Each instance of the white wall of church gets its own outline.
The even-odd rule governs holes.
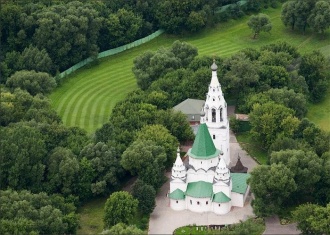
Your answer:
[[[230,199],[231,197],[231,190],[229,186],[225,185],[221,185],[218,183],[213,185],[213,190],[214,194],[219,193],[217,192],[222,192],[228,196]]]
[[[224,203],[219,203],[213,202],[212,205],[212,209],[214,213],[219,214],[221,215],[226,214],[231,210],[231,201]]]
[[[186,191],[187,185],[186,183],[181,181],[181,182],[178,180],[172,180],[170,183],[170,193],[171,193],[177,189],[179,189],[183,191],[184,192]]]
[[[187,208],[188,209],[194,212],[198,212],[200,213],[204,212],[211,211],[212,207],[212,203],[210,198],[195,198],[188,196],[186,196],[186,200]]]
[[[205,171],[201,169],[196,172],[195,171],[191,169],[192,170],[188,170],[187,179],[187,183],[201,181],[203,181],[211,183],[213,182],[214,175],[214,171],[210,170],[206,172]]]
[[[213,158],[205,160],[197,159],[193,158],[189,156],[189,164],[193,166],[196,170],[201,169],[208,170],[209,168],[217,166],[219,159],[218,161],[218,157]]]
[[[231,198],[232,202],[232,206],[243,207],[244,207],[244,195],[239,193],[233,192],[232,191]]]
[[[185,210],[186,208],[186,201],[184,200],[180,200],[170,199],[170,205],[171,209],[179,211],[181,210]]]

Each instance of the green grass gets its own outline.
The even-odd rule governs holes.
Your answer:
[[[330,89],[328,89],[327,95],[323,101],[317,104],[308,104],[308,109],[307,118],[311,121],[318,125],[321,129],[328,131],[330,131]]]
[[[84,205],[78,209],[78,213],[80,217],[80,226],[77,232],[78,235],[87,235],[91,234],[92,235],[101,233],[104,227],[103,218],[104,212],[103,214],[104,205],[107,199],[108,198],[98,198],[92,200]]]
[[[304,34],[292,31],[284,27],[280,19],[280,7],[276,9],[269,8],[263,11],[270,16],[273,26],[271,33],[261,33],[258,39],[252,40],[252,33],[247,25],[248,15],[236,21],[232,20],[225,23],[221,23],[215,26],[193,35],[186,35],[176,36],[164,34],[149,42],[140,46],[101,60],[100,64],[86,68],[81,69],[64,80],[62,85],[57,88],[50,96],[54,109],[58,112],[62,119],[64,124],[68,126],[78,126],[86,130],[91,133],[104,124],[108,119],[115,104],[119,101],[124,99],[127,94],[137,88],[136,81],[132,72],[133,59],[147,50],[156,50],[162,46],[166,47],[171,45],[175,40],[179,40],[188,42],[197,47],[200,55],[215,55],[223,57],[227,57],[244,48],[251,47],[256,48],[276,41],[281,39],[298,47],[301,52],[308,52],[322,47],[323,51],[328,51],[330,32],[328,29],[325,36],[320,36],[307,32]]]
[[[242,148],[252,157],[258,162],[261,164],[267,164],[268,157],[267,155],[267,151],[259,146],[261,145],[252,140],[251,136],[248,131],[236,134],[236,136],[237,140]]]

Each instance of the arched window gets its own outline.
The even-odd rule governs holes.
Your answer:
[[[214,140],[216,138],[214,134],[213,137]]]
[[[220,121],[223,121],[223,114],[222,113],[223,109],[221,107],[220,112]]]
[[[212,109],[212,122],[216,122],[216,110],[214,109]]]

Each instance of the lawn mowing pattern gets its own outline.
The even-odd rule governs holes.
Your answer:
[[[123,52],[119,54],[102,59],[100,64],[89,68],[83,68],[66,78],[62,85],[53,92],[50,96],[54,109],[58,112],[62,119],[64,124],[68,126],[78,126],[92,133],[109,119],[112,109],[118,101],[123,100],[129,92],[137,88],[136,81],[132,72],[133,63],[133,59],[137,56],[148,50],[156,51],[161,46],[168,47],[176,40],[187,41],[198,48],[199,55],[215,55],[223,57],[227,57],[240,50],[249,47],[256,48],[276,41],[281,39],[298,47],[301,52],[309,52],[315,49],[327,46],[330,33],[328,29],[326,36],[320,36],[314,35],[309,32],[303,34],[296,32],[292,32],[288,29],[284,27],[280,19],[281,8],[274,9],[270,8],[262,12],[270,16],[273,26],[271,33],[261,33],[258,39],[254,40],[252,38],[253,34],[247,25],[248,15],[236,21],[232,20],[204,30],[198,34],[190,35],[176,36],[164,34],[147,43]]]

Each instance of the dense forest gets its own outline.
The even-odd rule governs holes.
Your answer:
[[[205,1],[201,0],[189,1],[129,1],[83,0],[79,1],[25,0],[2,0],[0,11],[1,42],[0,53],[0,191],[0,234],[75,234],[79,223],[75,209],[86,201],[99,196],[106,196],[121,189],[122,184],[133,175],[139,177],[131,196],[121,193],[115,194],[107,200],[105,211],[114,211],[118,200],[127,201],[128,205],[144,214],[150,214],[155,206],[154,201],[156,193],[164,181],[164,171],[173,163],[179,143],[195,138],[184,115],[173,111],[171,107],[187,98],[204,99],[210,76],[210,66],[214,58],[219,66],[218,74],[226,97],[235,97],[238,111],[250,113],[252,127],[251,132],[255,139],[269,151],[269,164],[253,170],[250,184],[256,198],[253,206],[257,215],[266,216],[278,212],[281,208],[306,202],[317,203],[323,208],[330,202],[330,173],[329,135],[305,118],[307,101],[318,102],[325,96],[329,79],[329,61],[318,51],[301,55],[296,48],[284,42],[264,46],[259,50],[247,48],[227,58],[199,56],[197,49],[188,43],[177,41],[169,48],[161,48],[154,52],[148,51],[134,59],[133,69],[139,88],[117,104],[107,122],[91,136],[80,128],[64,126],[58,114],[52,109],[47,96],[57,85],[57,73],[88,57],[95,57],[98,52],[119,46],[149,34],[160,28],[174,34],[191,33],[230,17],[235,18],[249,11],[257,11],[261,8],[276,5],[279,1],[267,0],[249,0],[243,7],[235,1]],[[115,220],[107,213],[105,220],[106,227],[125,227],[126,219]],[[288,189],[274,186],[279,173],[286,176]],[[293,27],[302,30],[312,26],[313,18],[307,16],[305,28],[297,20]],[[310,9],[319,9],[319,2],[310,0]],[[232,3],[230,10],[224,12],[215,10]],[[292,11],[298,12],[300,1],[296,1]],[[240,125],[232,121],[232,129]],[[129,228],[138,233],[139,228]],[[285,15],[283,11],[283,21],[286,25]],[[283,9],[289,8],[287,2]],[[325,32],[319,28],[318,33]]]
[[[184,1],[168,0],[164,1],[154,0],[131,0],[127,1],[119,0],[110,1],[104,0],[82,0],[78,1],[66,0],[2,0],[0,7],[0,29],[1,33],[0,62],[0,83],[5,83],[8,77],[20,70],[34,70],[38,72],[46,72],[54,76],[58,73],[89,57],[95,58],[99,52],[120,46],[148,35],[161,28],[167,32],[177,34],[187,32],[196,32],[203,28],[221,21],[242,16],[244,12],[260,10],[260,6],[274,6],[279,2],[275,0],[248,0],[243,7],[234,0],[218,0],[208,1],[204,0]],[[232,4],[225,12],[219,12],[221,6]]]

